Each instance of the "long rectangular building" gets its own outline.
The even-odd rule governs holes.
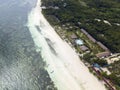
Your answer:
[[[82,33],[84,33],[92,42],[96,43],[96,41],[86,30],[82,29],[81,28]]]

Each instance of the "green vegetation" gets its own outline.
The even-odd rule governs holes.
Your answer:
[[[93,42],[84,34],[78,29],[77,28],[76,33],[78,36],[79,37],[83,40],[84,40],[85,44],[88,46],[86,47],[89,47],[91,51],[95,54],[102,52],[104,52],[104,51],[98,44]]]
[[[83,59],[91,64],[97,63],[98,64],[103,67],[103,66],[107,65],[107,61],[103,59],[95,58],[95,56],[90,54],[91,53],[88,53],[84,55],[83,58]]]
[[[114,63],[109,66],[110,71],[114,73],[120,77],[120,59],[119,61],[115,61]]]
[[[116,62],[112,64],[109,66],[109,70],[113,73],[110,77],[114,83],[115,83],[117,88],[119,88],[116,90],[120,90],[120,61],[116,61]]]
[[[70,37],[68,36],[72,34],[70,33],[75,33],[78,37],[84,40],[85,44],[90,50],[93,53],[90,53],[84,54],[83,59],[91,64],[96,63],[97,63],[101,66],[103,66],[107,64],[106,60],[102,59],[99,59],[95,57],[95,54],[103,51],[99,46],[89,40],[80,30],[81,28],[85,29],[88,33],[92,35],[96,40],[101,42],[106,46],[114,53],[120,52],[120,39],[119,41],[120,35],[120,0],[41,0],[43,1],[42,6],[46,6],[46,9],[43,10],[43,13],[51,24],[55,26],[60,26],[63,28],[64,32],[60,33],[62,32],[59,30],[56,32],[60,35],[62,35],[66,37]],[[107,78],[111,80],[115,85],[117,90],[120,90],[120,60],[109,66],[109,70],[113,73],[109,75],[103,72],[102,75]],[[69,29],[64,29],[63,25],[67,25],[65,24],[71,24],[66,27]],[[71,26],[72,26],[72,28],[68,28]]]
[[[60,20],[60,23],[56,23],[59,24],[72,23],[76,26],[80,27],[78,28],[83,28],[87,30],[93,37],[102,42],[113,52],[120,52],[120,39],[119,41],[120,35],[120,26],[116,24],[120,24],[120,1],[118,0],[44,0],[44,1],[42,5],[49,7],[47,6],[56,6],[60,9],[48,8],[44,10],[43,9],[43,13],[45,13],[45,15],[53,15]],[[106,20],[110,22],[110,25],[103,22],[103,20]],[[100,19],[102,21],[97,21],[96,19]],[[80,22],[80,24],[77,23]]]
[[[115,84],[116,85],[116,89],[119,90],[120,90],[120,78],[114,73],[109,74],[111,75],[107,75],[106,72],[102,72],[101,74],[103,74],[101,75],[108,79],[112,81],[111,82]]]

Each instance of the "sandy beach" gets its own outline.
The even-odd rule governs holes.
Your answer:
[[[106,89],[102,82],[99,81],[95,76],[90,73],[88,69],[79,58],[75,51],[64,41],[57,35],[55,31],[47,21],[44,16],[43,17],[41,6],[40,8],[41,2],[41,0],[38,0],[36,7],[32,10],[28,18],[28,26],[32,37],[36,46],[36,49],[38,52],[41,51],[42,56],[47,65],[46,68],[46,69],[48,72],[55,85],[58,89],[59,90],[106,90]],[[40,31],[39,31],[34,27],[37,26],[40,28]]]

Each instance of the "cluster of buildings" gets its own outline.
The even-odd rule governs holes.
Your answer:
[[[72,42],[74,45],[78,45],[81,51],[82,50],[83,52],[88,51],[89,51],[89,49],[86,45],[85,47],[83,40],[79,39],[74,33],[71,35]]]
[[[104,51],[105,52],[101,52],[95,55],[99,58],[104,58],[110,56],[111,54],[110,50],[104,45],[100,42],[93,38],[86,30],[82,29],[81,28],[82,33],[83,33],[93,42],[100,46]]]
[[[116,62],[114,61],[119,61],[120,59],[120,53],[115,53],[111,55],[111,56],[106,58],[106,60],[107,60],[109,64]]]
[[[97,53],[96,56],[96,57],[100,58],[104,58],[110,56],[111,54],[110,50],[104,45],[100,42],[99,41],[95,41],[97,40],[93,38],[88,32],[83,29],[81,29],[82,33],[83,33],[93,42],[100,46],[104,51],[104,52]],[[85,47],[83,40],[79,39],[76,34],[73,33],[71,36],[72,41],[73,45],[78,45],[81,51],[82,49],[83,52],[88,51],[89,51],[89,49],[86,45]]]
[[[95,39],[88,33],[83,29],[81,29],[82,33],[83,33],[93,42],[100,46],[104,51],[104,52],[97,53],[96,56],[96,57],[101,58],[107,57],[111,55],[111,53],[107,47],[100,42]],[[76,34],[72,33],[71,37],[70,38],[72,39],[72,43],[75,45],[79,46],[80,49],[85,52],[90,50],[89,49],[86,45],[85,47],[83,40],[79,39]],[[108,69],[104,67],[103,69],[99,64],[95,63],[94,63],[92,68],[96,73],[98,76],[102,77],[101,72],[103,72],[103,71],[107,73],[107,75],[110,75],[111,73]],[[115,90],[115,89],[112,85],[112,84],[108,79],[104,78],[102,78],[104,82],[111,90]],[[119,56],[120,54],[118,55],[116,56]]]

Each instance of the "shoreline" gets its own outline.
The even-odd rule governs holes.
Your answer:
[[[105,86],[94,76],[90,73],[88,69],[79,58],[77,54],[70,46],[70,45],[61,39],[60,37],[51,26],[47,21],[43,15],[42,13],[42,9],[40,8],[41,2],[41,0],[38,0],[37,5],[33,10],[33,12],[31,12],[31,16],[28,18],[32,18],[32,21],[30,25],[31,30],[30,31],[34,40],[35,43],[37,47],[44,49],[40,52],[42,52],[42,56],[44,59],[44,61],[50,66],[46,67],[46,68],[49,74],[55,85],[58,89],[59,90],[106,90]],[[52,52],[49,46],[48,47],[48,42],[45,40],[46,38],[50,40],[53,44],[51,44],[51,48],[52,46],[55,52],[56,50],[57,55],[56,55],[53,53]],[[33,29],[35,25],[39,26],[41,30],[41,33],[40,33],[36,30],[37,31],[33,30]],[[40,50],[41,49],[37,49],[37,51],[40,51]]]

